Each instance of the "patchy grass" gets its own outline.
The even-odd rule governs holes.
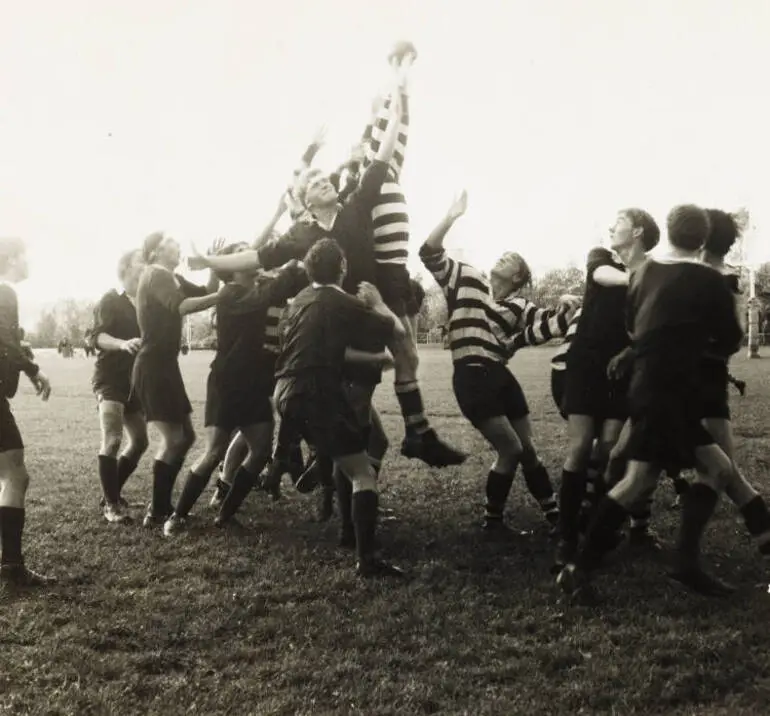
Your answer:
[[[56,389],[49,404],[41,404],[25,386],[14,404],[27,443],[31,476],[26,550],[30,563],[63,576],[56,589],[0,603],[0,714],[327,714],[518,714],[595,713],[762,714],[770,710],[770,652],[767,639],[770,607],[766,574],[731,506],[723,504],[709,533],[708,550],[720,573],[740,585],[739,593],[728,601],[711,601],[685,593],[666,581],[658,564],[619,562],[599,580],[605,603],[593,609],[561,605],[548,570],[551,548],[537,507],[517,482],[510,504],[511,521],[532,534],[503,545],[484,542],[478,532],[484,480],[491,458],[488,448],[459,416],[451,391],[449,352],[427,349],[421,354],[425,401],[440,433],[472,454],[465,467],[438,472],[389,453],[383,484],[383,502],[397,511],[398,521],[383,526],[383,542],[396,560],[412,572],[408,584],[356,581],[349,556],[335,548],[336,526],[313,523],[313,501],[287,489],[279,504],[254,493],[243,510],[255,533],[238,537],[213,532],[204,500],[197,506],[200,528],[173,542],[137,527],[113,528],[100,521],[96,471],[97,415],[90,389],[90,360],[39,356]],[[770,457],[770,363],[740,359],[733,372],[749,381],[749,395],[734,400],[739,462],[765,491]],[[551,404],[548,385],[550,349],[537,349],[518,355],[513,366],[528,393],[535,431],[546,464],[558,481],[565,431]],[[181,359],[198,425],[201,420],[209,354],[195,353]],[[671,540],[678,516],[668,508],[673,494],[666,484],[657,495],[655,525],[660,535]],[[394,445],[401,437],[400,417],[389,384],[376,395]],[[127,497],[137,503],[149,499],[149,456],[127,488]]]

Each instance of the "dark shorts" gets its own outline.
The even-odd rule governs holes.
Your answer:
[[[298,380],[294,378],[279,378],[276,384],[275,402],[282,419],[290,426],[289,430],[300,435],[321,454],[333,459],[366,451],[368,440],[368,428],[361,424],[361,409],[357,410],[344,384],[325,377],[310,376]]]
[[[192,412],[192,408],[186,392],[177,357],[148,357],[140,352],[133,366],[130,400],[138,400],[148,422],[165,422],[175,424],[183,424]]]
[[[237,392],[223,392],[213,373],[210,373],[207,384],[207,394],[205,406],[204,425],[208,427],[214,427],[229,431],[257,424],[272,422],[273,418],[273,412],[270,393],[260,389],[247,387]]]
[[[695,450],[699,447],[714,444],[714,440],[702,424],[702,408],[698,401],[698,395],[672,389],[653,396],[649,393],[640,396],[639,401],[631,400],[631,431],[627,451],[628,459],[652,464],[669,472],[689,469],[695,466]]]
[[[132,394],[130,386],[130,381],[126,379],[125,383],[112,385],[104,383],[94,385],[93,390],[98,404],[104,401],[121,403],[124,407],[124,414],[128,415],[141,412],[142,408],[136,395]]]
[[[554,403],[560,415],[565,421],[568,417],[563,407],[564,403],[564,398],[566,383],[566,370],[557,370],[551,369],[551,392]]]
[[[607,362],[595,357],[572,356],[568,353],[564,393],[562,404],[563,411],[567,416],[578,415],[590,417],[596,420],[614,420],[625,421],[629,416],[628,397],[628,380],[612,381],[607,377]]]
[[[729,386],[727,363],[711,362],[705,362],[701,367],[701,391],[702,417],[730,420],[731,416],[729,404],[728,384]]]
[[[503,364],[490,362],[480,365],[455,364],[453,379],[453,386],[455,395],[462,414],[476,427],[495,417],[505,416],[511,421],[517,421],[529,415],[529,410],[522,388],[514,376]]]
[[[376,285],[385,303],[398,318],[416,314],[409,314],[409,305],[416,303],[408,271],[404,264],[384,264],[377,264],[377,278]]]
[[[10,406],[8,399],[4,397],[0,397],[0,453],[13,450],[23,450],[24,446],[22,438]]]

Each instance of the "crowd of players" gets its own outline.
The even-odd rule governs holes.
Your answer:
[[[198,286],[179,276],[180,248],[175,239],[157,232],[119,259],[120,291],[109,291],[97,305],[93,335],[98,351],[93,380],[102,433],[98,464],[104,518],[112,524],[131,521],[122,490],[148,446],[148,423],[161,436],[152,467],[152,497],[142,524],[172,538],[186,529],[188,517],[219,466],[213,500],[216,527],[236,526],[235,514],[255,486],[278,496],[282,478],[288,473],[299,491],[319,490],[321,517],[329,519],[336,499],[341,522],[340,546],[354,550],[360,576],[401,576],[404,572],[382,557],[376,534],[379,506],[376,480],[389,444],[371,396],[390,367],[405,427],[400,453],[436,468],[462,464],[466,456],[439,438],[426,414],[419,385],[415,319],[422,297],[407,271],[410,232],[405,198],[399,181],[409,133],[408,75],[417,53],[411,43],[399,43],[390,56],[394,86],[373,108],[371,120],[350,158],[331,176],[310,166],[323,138],[312,142],[269,224],[253,244],[220,242],[187,260],[192,270],[211,269],[207,286]],[[452,386],[460,411],[497,453],[486,480],[486,503],[482,529],[493,535],[505,534],[504,510],[518,467],[558,542],[554,563],[557,582],[569,595],[591,595],[591,577],[605,556],[621,544],[627,519],[631,543],[655,549],[658,545],[648,528],[652,496],[662,471],[673,477],[682,501],[681,524],[671,576],[700,593],[722,595],[733,589],[701,568],[700,541],[722,491],[735,503],[762,553],[770,553],[770,512],[734,462],[728,398],[728,361],[743,339],[735,304],[737,282],[723,261],[739,234],[732,215],[691,205],[675,207],[667,218],[669,250],[663,257],[647,257],[661,237],[657,222],[643,209],[622,210],[611,230],[610,246],[589,253],[584,297],[564,296],[555,307],[537,307],[520,294],[532,278],[522,256],[506,251],[495,264],[488,279],[473,266],[453,259],[444,248],[444,238],[468,206],[463,192],[419,248],[420,259],[442,288],[448,308],[448,339],[454,368]],[[46,400],[51,384],[21,345],[14,283],[27,276],[23,242],[7,239],[0,244],[0,388],[0,535],[3,583],[34,585],[52,581],[25,566],[21,546],[27,477],[22,441],[9,406],[23,370]],[[566,339],[552,362],[552,393],[568,428],[568,444],[558,498],[536,448],[525,394],[507,364],[518,350],[558,337]],[[185,474],[175,504],[172,497],[176,481],[195,440],[190,406],[179,365],[183,316],[208,309],[216,310],[216,352],[208,378],[205,410],[206,446]],[[286,234],[276,235],[275,226],[287,210],[294,223]],[[692,484],[679,473],[695,468]]]

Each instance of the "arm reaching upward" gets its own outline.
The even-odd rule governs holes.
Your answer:
[[[452,203],[445,216],[433,230],[423,246],[432,251],[438,251],[443,249],[443,242],[447,234],[457,219],[464,215],[467,209],[467,193],[464,189],[459,196]]]

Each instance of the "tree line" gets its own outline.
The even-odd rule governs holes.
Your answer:
[[[34,328],[27,332],[27,339],[34,348],[55,348],[64,337],[75,347],[83,347],[87,331],[93,327],[95,301],[64,298],[42,312]],[[524,290],[525,297],[542,307],[554,306],[561,295],[568,294],[582,295],[585,289],[585,275],[583,270],[575,266],[551,270],[533,279],[532,285]],[[417,320],[418,334],[435,334],[447,320],[446,304],[440,288],[433,280],[418,276],[426,290],[425,299]],[[215,334],[213,313],[209,311],[188,317],[191,348],[207,348],[212,346]],[[756,273],[757,294],[765,301],[766,308],[770,313],[770,261],[761,265]],[[748,277],[745,271],[740,275],[744,295],[748,295]]]

